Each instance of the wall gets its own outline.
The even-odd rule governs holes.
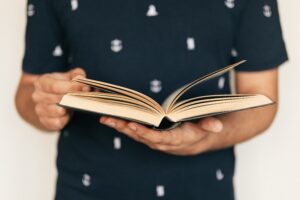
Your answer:
[[[28,125],[19,118],[14,107],[14,95],[20,73],[20,66],[23,50],[23,38],[25,22],[25,0],[11,1],[0,0],[0,67],[1,71],[0,88],[1,93],[0,108],[0,199],[19,200],[48,200],[53,199],[56,175],[55,166],[56,145],[57,135],[41,133]],[[300,184],[300,104],[300,83],[299,79],[300,69],[300,33],[299,18],[300,2],[296,0],[279,0],[281,18],[290,58],[289,62],[281,67],[280,87],[281,91],[280,110],[273,126],[264,134],[249,142],[237,146],[237,167],[235,180],[237,200],[265,200],[269,199],[276,200],[300,200],[299,188]]]

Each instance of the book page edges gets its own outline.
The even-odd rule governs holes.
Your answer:
[[[267,97],[263,95],[257,95],[253,97],[246,99],[235,100],[231,102],[226,102],[215,105],[212,104],[207,106],[201,106],[180,112],[169,113],[167,116],[169,120],[173,121],[174,122],[184,121],[189,119],[198,118],[224,113],[232,112],[242,110],[259,107],[269,105],[275,103]]]
[[[229,71],[247,61],[245,60],[243,60],[238,62],[227,66],[223,68],[206,75],[199,78],[183,86],[175,91],[169,95],[163,103],[162,106],[164,110],[168,113],[170,111],[172,107],[183,94],[190,89],[195,86],[208,80],[221,75]]]
[[[142,123],[143,124],[152,125],[158,127],[164,116],[156,115],[137,109],[133,107],[129,107],[127,106],[114,104],[101,102],[76,96],[68,95],[64,95],[64,96],[60,102],[59,105],[64,107],[90,112],[122,118],[129,120],[131,120]]]
[[[165,112],[159,103],[158,104],[155,100],[148,96],[142,93],[132,89],[117,85],[105,82],[99,81],[94,80],[80,77],[76,77],[71,80],[73,81],[91,86],[92,87],[107,91],[108,92],[115,92],[120,94],[121,95],[130,96],[130,97],[148,104],[149,105],[153,106],[153,108],[157,109],[161,114],[165,114]]]

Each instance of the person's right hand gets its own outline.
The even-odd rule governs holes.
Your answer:
[[[86,75],[84,70],[80,68],[76,68],[65,73],[52,73],[41,75],[34,83],[34,90],[32,94],[32,99],[35,105],[35,112],[38,117],[40,122],[47,130],[52,131],[58,131],[62,129],[66,125],[70,119],[70,112],[63,108],[57,105],[60,101],[64,94],[71,91],[89,91],[90,89],[89,87],[79,83],[72,82],[71,80],[76,76],[81,76],[85,77]]]

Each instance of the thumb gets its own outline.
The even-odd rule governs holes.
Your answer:
[[[67,72],[69,77],[71,80],[77,76],[81,76],[86,77],[86,75],[85,71],[81,68],[77,68],[73,69],[68,72]]]
[[[208,117],[206,118],[205,118],[198,122],[198,123],[202,129],[206,131],[211,132],[217,133],[222,131],[223,129],[223,125],[222,121],[214,117]]]
[[[71,81],[74,78],[78,76],[86,77],[86,75],[85,71],[81,68],[77,68],[73,69],[67,72],[67,75]],[[71,91],[81,91],[88,92],[90,91],[90,87],[86,85],[79,83],[73,82],[72,86],[70,90]]]

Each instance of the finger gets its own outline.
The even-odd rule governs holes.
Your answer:
[[[214,117],[208,117],[206,118],[205,118],[199,121],[198,123],[202,129],[207,131],[210,132],[218,133],[222,131],[223,129],[223,125],[222,121]]]
[[[60,130],[66,125],[70,118],[67,114],[66,116],[58,118],[53,118],[43,117],[39,118],[40,122],[47,128],[53,131],[57,131]]]
[[[69,71],[67,74],[69,76],[70,80],[75,79],[73,78],[80,76],[78,77],[85,78],[86,76],[86,72],[81,68],[76,68],[74,69]],[[69,90],[74,91],[81,91],[88,92],[92,89],[90,87],[81,83],[76,82],[72,82],[73,84],[72,88]]]
[[[46,117],[53,118],[62,117],[68,114],[66,109],[63,108],[54,104],[50,105],[46,104],[37,104],[35,107],[35,111],[38,116],[41,117]]]
[[[53,104],[60,102],[60,100],[61,100],[63,96],[62,94],[60,95],[56,94],[46,93],[40,90],[38,90],[32,93],[32,100],[36,103]]]
[[[99,121],[103,124],[109,126],[113,128],[116,128],[117,124],[121,125],[120,124],[120,123],[125,124],[126,122],[125,120],[121,120],[113,117],[103,116],[102,116]]]
[[[57,94],[64,94],[68,92],[81,91],[89,91],[90,89],[90,87],[80,83],[69,81],[71,80],[65,80],[58,77],[62,75],[52,74],[48,74],[50,75],[44,75],[40,77],[40,78],[35,85],[35,87],[37,90],[41,90],[48,93]]]
[[[112,117],[108,117],[104,116],[100,118],[100,123],[101,123],[110,127],[113,128],[119,132],[124,134],[133,139],[139,142],[144,142],[128,127],[128,122],[124,120],[118,119]]]
[[[35,89],[39,89],[47,93],[58,94],[64,94],[70,90],[72,86],[72,82],[68,80],[64,80],[56,78],[55,79],[55,75],[48,74],[46,75],[41,76],[35,85]]]
[[[162,145],[158,145],[156,148],[159,150],[169,154],[180,156],[190,156],[197,155],[206,151],[209,149],[209,143],[207,139],[203,139],[201,142],[188,145],[184,146],[179,146]]]
[[[67,74],[71,80],[72,79],[75,78],[77,76],[81,76],[86,77],[86,72],[81,68],[76,68],[74,69],[69,71]]]
[[[130,122],[128,125],[129,129],[130,129],[135,133],[141,138],[145,140],[147,143],[160,144],[168,143],[168,137],[170,137],[166,134],[164,134],[160,131],[156,131],[146,127],[140,124],[134,122]]]
[[[76,68],[64,73],[52,73],[51,75],[55,76],[53,77],[60,80],[70,81],[77,76],[84,77],[86,77],[86,75],[85,71],[81,68]],[[75,82],[71,82],[72,84],[70,91],[78,91],[82,90],[82,86],[83,87],[83,91],[90,91],[89,87],[84,85],[84,84],[79,83]]]

